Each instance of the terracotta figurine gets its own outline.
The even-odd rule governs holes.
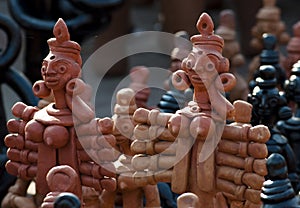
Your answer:
[[[281,10],[276,5],[276,0],[263,0],[263,7],[259,9],[256,15],[256,24],[253,26],[251,31],[252,35],[252,39],[249,45],[259,53],[263,48],[262,39],[262,35],[265,33],[270,33],[274,35],[278,41],[279,45],[286,45],[290,38],[289,34],[286,31],[286,27],[285,23],[281,20]]]
[[[147,84],[149,77],[149,73],[150,73],[148,68],[144,66],[134,66],[130,71],[129,75],[131,79],[131,82],[129,86],[128,87],[132,89],[135,93],[135,102],[138,108],[139,107],[149,108],[147,104],[148,98],[150,94],[150,89]]]
[[[177,72],[175,71],[181,70],[181,64],[183,59],[187,56],[191,49],[191,42],[188,40],[189,36],[186,31],[180,31],[175,34],[174,43],[174,47],[171,53],[171,62],[169,70],[170,74],[164,85],[165,87],[166,93],[163,94],[157,106],[158,106],[161,112],[175,113],[178,110],[186,106],[189,101],[192,100],[192,96],[193,90],[189,88],[185,90],[179,90],[174,87],[172,83],[172,73]]]
[[[283,58],[281,64],[285,70],[286,74],[287,78],[288,77],[291,75],[291,71],[293,67],[293,63],[294,65],[299,59],[300,61],[300,21],[299,21],[293,25],[293,36],[289,41],[286,47],[287,54],[286,57]]]
[[[174,114],[160,112],[156,109],[151,110],[140,108],[135,111],[133,118],[137,124],[134,130],[134,140],[130,146],[135,155],[132,160],[132,165],[136,172],[134,176],[135,183],[140,185],[153,184],[160,182],[170,182],[172,191],[179,194],[191,192],[198,197],[199,207],[232,207],[236,206],[245,207],[261,207],[260,192],[266,173],[265,160],[267,156],[267,148],[265,144],[270,135],[268,128],[262,125],[250,126],[251,111],[252,109],[249,103],[238,101],[233,105],[225,98],[224,92],[229,91],[235,85],[235,77],[229,73],[229,61],[222,56],[223,39],[213,33],[213,21],[207,13],[203,13],[198,20],[197,27],[201,34],[192,36],[193,49],[182,63],[182,69],[175,72],[173,76],[173,85],[182,91],[192,85],[194,89],[193,101],[189,102],[187,106]],[[227,126],[227,120],[232,120],[232,124]]]
[[[135,103],[136,97],[136,93],[130,88],[123,88],[117,92],[116,99],[116,103],[114,109],[114,114],[112,118],[114,122],[113,134],[116,136],[116,145],[115,147],[119,154],[118,166],[116,169],[118,186],[114,192],[104,190],[100,196],[100,207],[107,208],[114,207],[115,205],[119,205],[125,208],[137,208],[142,207],[145,201],[145,207],[160,207],[160,202],[157,184],[153,185],[137,186],[133,181],[133,176],[134,170],[132,167],[131,161],[133,154],[130,148],[131,143],[135,126],[132,116],[137,108],[137,104]]]
[[[231,102],[238,100],[247,100],[247,96],[249,91],[248,89],[248,85],[245,79],[241,74],[237,72],[238,68],[246,64],[245,57],[241,53],[240,49],[240,45],[237,39],[236,30],[236,22],[235,17],[236,19],[235,13],[229,9],[221,11],[219,18],[219,25],[215,33],[221,36],[224,40],[224,47],[222,53],[224,57],[228,58],[230,65],[230,72],[237,78],[237,82],[234,88],[230,92],[228,97]],[[246,74],[249,72],[245,73]]]
[[[84,205],[84,197],[82,193],[82,186],[92,187],[97,191],[101,192],[105,189],[111,191],[116,190],[115,171],[112,163],[116,158],[112,150],[115,143],[115,138],[112,134],[113,121],[109,118],[95,118],[95,114],[90,102],[91,94],[91,88],[80,79],[82,61],[80,54],[80,47],[78,43],[71,41],[67,26],[63,20],[59,19],[54,26],[53,33],[55,37],[48,40],[49,49],[49,53],[43,61],[41,69],[43,80],[37,81],[33,86],[33,91],[37,97],[43,98],[48,96],[53,92],[54,102],[41,109],[18,102],[12,108],[12,112],[17,119],[10,120],[7,124],[10,134],[5,137],[5,143],[9,148],[7,152],[9,160],[6,165],[6,169],[10,174],[15,175],[22,180],[31,180],[35,181],[36,187],[36,193],[33,199],[36,206],[40,206],[49,192],[68,191],[76,195]],[[59,173],[57,179],[63,183],[56,184],[55,175],[49,174],[57,168],[61,168],[67,174],[61,178]],[[14,197],[9,203],[16,204]],[[69,176],[70,171],[73,173]]]

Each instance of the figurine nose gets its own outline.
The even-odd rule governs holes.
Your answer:
[[[195,71],[198,73],[204,72],[204,68],[205,69],[203,65],[202,64],[200,65],[196,67],[195,66]]]
[[[208,64],[212,63],[211,62],[208,58],[207,55],[202,55],[204,54],[200,55],[198,62],[200,64],[196,64],[195,71],[198,72],[204,72],[206,69]]]
[[[50,63],[49,63],[46,70],[46,75],[51,75],[56,74],[56,72],[52,64]]]
[[[266,98],[262,97],[261,101],[259,105],[260,108],[268,108],[266,100]]]

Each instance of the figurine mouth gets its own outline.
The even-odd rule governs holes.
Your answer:
[[[52,85],[50,86],[54,85],[57,85],[59,83],[59,79],[50,77],[48,78],[46,78],[45,81],[47,85]]]
[[[271,111],[267,109],[259,109],[258,112],[259,116],[260,115],[268,116],[271,115]]]
[[[196,84],[203,84],[204,85],[205,80],[200,78],[199,75],[192,75],[191,78],[192,82]]]

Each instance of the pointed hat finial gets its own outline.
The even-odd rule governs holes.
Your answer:
[[[63,20],[62,18],[59,18],[55,25],[54,24],[53,32],[54,36],[55,36],[57,41],[61,43],[66,42],[64,41],[68,41],[70,40],[70,36],[67,26]]]
[[[293,36],[288,43],[288,44],[286,48],[289,53],[299,53],[300,49],[300,21],[296,22],[293,26]]]
[[[65,54],[71,56],[80,66],[82,63],[80,52],[81,48],[79,44],[76,42],[70,40],[70,35],[66,24],[62,18],[59,18],[55,25],[54,24],[53,33],[55,37],[56,38],[50,38],[47,42],[49,46],[50,51],[52,52],[56,52],[65,53]]]
[[[223,38],[218,35],[214,34],[214,25],[212,20],[210,16],[206,13],[202,13],[200,16],[196,26],[200,34],[201,35],[195,35],[191,37],[191,41],[192,41],[194,45],[201,45],[201,48],[205,49],[214,50],[219,51],[217,52],[222,53],[223,45],[224,47],[224,42]]]

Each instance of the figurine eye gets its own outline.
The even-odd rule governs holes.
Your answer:
[[[296,83],[294,81],[290,81],[287,85],[287,88],[290,90],[294,90],[296,87]]]
[[[213,63],[212,62],[208,62],[206,66],[206,70],[209,71],[213,71],[215,68]]]
[[[270,107],[276,107],[278,104],[278,99],[274,98],[270,98],[272,99],[269,99],[268,103]]]
[[[218,64],[219,62],[219,58],[212,54],[209,54],[208,56],[208,60],[206,66],[206,70],[210,72],[214,70],[217,70],[219,66]]]
[[[46,65],[42,65],[41,70],[42,75],[44,75],[46,72]]]
[[[254,97],[252,97],[251,102],[251,103],[253,106],[257,106],[260,102],[258,98]]]
[[[58,73],[62,73],[61,74],[65,73],[65,72],[67,68],[65,65],[60,65],[58,68]]]
[[[189,55],[185,61],[185,64],[187,69],[192,69],[194,67],[195,63],[195,58],[194,54],[190,53],[192,54],[189,54]]]
[[[200,111],[200,110],[199,106],[192,106],[191,109],[192,112],[195,113]]]

